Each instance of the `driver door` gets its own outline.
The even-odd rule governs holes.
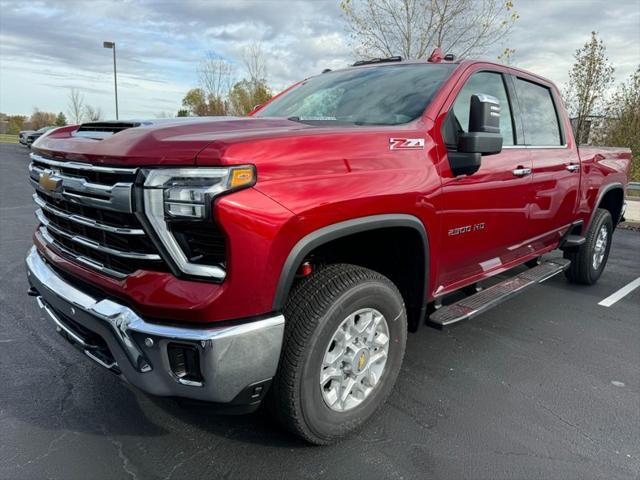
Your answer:
[[[438,256],[440,260],[438,280],[433,293],[437,296],[451,291],[505,269],[508,264],[529,252],[526,244],[529,231],[527,227],[531,184],[531,160],[527,149],[517,147],[516,124],[507,87],[508,78],[502,72],[488,71],[477,71],[468,77],[456,97],[448,113],[448,122],[454,122],[453,137],[461,130],[467,131],[468,127],[471,96],[475,94],[488,94],[500,100],[500,130],[503,137],[503,148],[501,153],[482,156],[480,169],[472,175],[456,177],[450,171],[448,162],[442,162],[442,193],[437,211],[441,217],[440,239],[443,250]],[[443,136],[450,149],[454,149],[458,138],[452,138],[451,130],[445,121]]]

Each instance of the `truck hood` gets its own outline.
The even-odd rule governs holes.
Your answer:
[[[173,119],[144,121],[96,122],[59,128],[51,131],[39,138],[33,145],[34,151],[57,159],[116,166],[173,165],[195,165],[197,154],[214,142],[217,148],[230,142],[242,142],[255,138],[272,138],[311,128],[307,125],[279,118],[223,117],[189,117]]]

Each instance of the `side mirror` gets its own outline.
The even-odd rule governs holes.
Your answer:
[[[447,155],[454,176],[470,175],[478,171],[481,165],[481,156],[500,153],[502,149],[503,138],[500,132],[499,124],[500,118],[500,105],[499,100],[492,96],[483,94],[478,94],[471,97],[469,121],[469,132],[459,132],[456,151],[449,151]]]
[[[458,141],[458,152],[463,153],[478,153],[482,155],[487,155],[500,153],[502,149],[503,138],[500,132],[500,105],[499,100],[492,96],[483,94],[479,94],[471,96],[469,123],[469,131],[460,133]]]

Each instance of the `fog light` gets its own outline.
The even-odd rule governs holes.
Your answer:
[[[177,377],[179,382],[184,384],[201,386],[203,378],[200,370],[199,357],[199,352],[195,346],[180,344],[170,343],[167,347],[169,362],[172,373]]]

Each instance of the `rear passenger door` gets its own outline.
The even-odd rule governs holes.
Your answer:
[[[560,112],[560,99],[550,86],[514,76],[514,84],[524,128],[524,140],[531,157],[532,166],[531,201],[529,219],[529,233],[532,249],[537,250],[556,245],[573,220],[577,200],[580,178],[580,161],[575,146],[568,145]]]

